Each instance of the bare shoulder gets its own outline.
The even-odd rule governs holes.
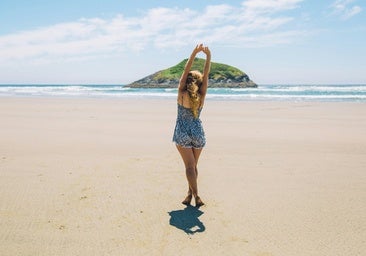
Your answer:
[[[185,97],[183,96],[187,95],[187,90],[183,89],[178,89],[178,98]]]
[[[179,93],[178,94],[178,102],[181,106],[182,105],[187,108],[190,108],[190,104],[189,95],[187,90],[183,90]]]

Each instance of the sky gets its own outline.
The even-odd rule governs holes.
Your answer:
[[[189,56],[196,45],[202,42],[211,49],[213,62],[224,63],[238,68],[247,73],[254,82],[261,84],[366,84],[366,0],[236,0],[227,1],[207,0],[143,0],[126,1],[118,0],[0,0],[0,84],[128,84],[158,71],[175,65]],[[198,57],[205,57],[201,52]]]

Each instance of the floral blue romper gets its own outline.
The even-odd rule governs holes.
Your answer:
[[[190,108],[186,108],[178,103],[178,112],[177,117],[176,124],[173,137],[173,142],[182,147],[187,148],[203,148],[206,143],[205,135],[200,118],[199,118],[202,108],[200,108],[198,114],[198,118],[195,118]]]

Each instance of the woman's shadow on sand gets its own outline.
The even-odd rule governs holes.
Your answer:
[[[168,213],[170,216],[170,222],[169,220],[170,225],[174,226],[188,234],[193,234],[199,232],[205,232],[205,228],[204,224],[197,218],[200,216],[204,213],[197,208],[190,205],[185,208],[185,209],[181,210],[177,210],[169,212]]]

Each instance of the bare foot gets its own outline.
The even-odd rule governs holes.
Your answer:
[[[200,197],[198,195],[195,199],[196,203],[196,207],[199,207],[204,205],[204,204]]]
[[[188,195],[183,201],[182,204],[187,205],[187,206],[190,205],[191,199],[192,199],[192,195]]]

